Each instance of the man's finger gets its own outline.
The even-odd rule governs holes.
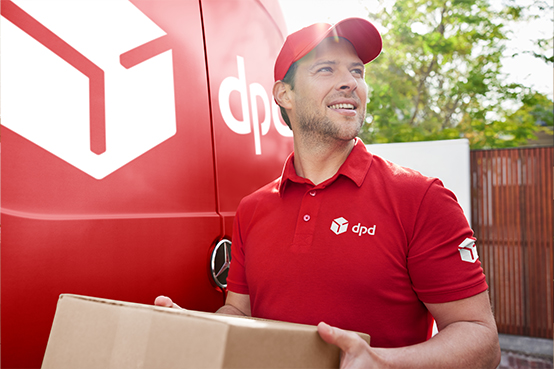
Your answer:
[[[163,296],[158,296],[155,300],[154,305],[158,306],[167,307],[177,308],[181,309],[181,307],[174,303],[169,297]]]

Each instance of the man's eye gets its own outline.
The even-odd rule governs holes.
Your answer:
[[[362,69],[355,69],[351,71],[353,72],[351,73],[361,76],[363,76],[364,72],[364,70]]]
[[[320,72],[332,72],[332,68],[330,67],[324,67],[322,68],[321,68],[317,71]]]

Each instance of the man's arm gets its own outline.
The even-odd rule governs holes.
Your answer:
[[[241,294],[235,293],[228,291],[225,304],[215,312],[218,313],[232,315],[251,316],[250,299],[249,295],[245,294]],[[157,306],[170,307],[174,308],[183,309],[173,302],[169,297],[163,296],[158,296],[155,300],[154,304]]]
[[[327,342],[337,345],[343,352],[341,360],[341,368],[371,368],[375,367],[384,368],[496,368],[500,361],[500,350],[496,325],[491,311],[488,293],[484,292],[472,297],[452,302],[436,304],[425,304],[437,322],[439,333],[426,342],[411,346],[399,348],[372,348],[356,334],[331,327],[323,323],[318,326],[318,330],[322,338]]]
[[[246,294],[240,294],[229,291],[228,290],[225,305],[216,311],[216,313],[226,314],[231,315],[239,315],[251,317],[250,296]]]

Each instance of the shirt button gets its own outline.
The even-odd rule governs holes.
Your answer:
[[[313,191],[310,191],[309,193],[312,197],[317,195],[315,194],[317,193],[314,189]]]
[[[310,215],[306,214],[307,215],[304,215],[303,219],[305,220],[303,221],[307,221],[306,222],[310,220],[311,216],[310,218]]]

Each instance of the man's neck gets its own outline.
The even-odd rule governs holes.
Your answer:
[[[324,143],[312,144],[304,140],[294,138],[294,165],[297,175],[310,180],[316,185],[321,183],[334,176],[347,158],[355,145],[356,139],[345,141],[335,141]]]

